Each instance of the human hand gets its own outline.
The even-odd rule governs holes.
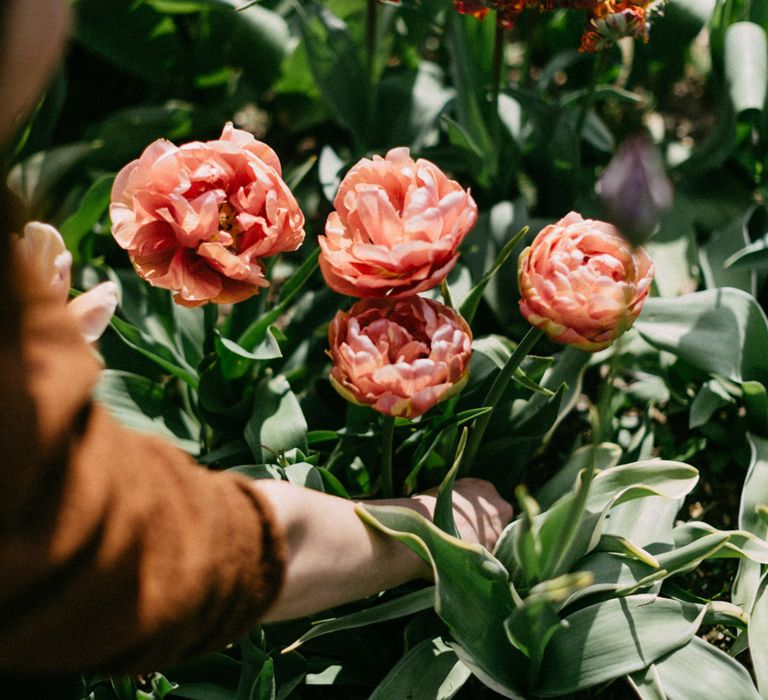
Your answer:
[[[474,478],[464,478],[456,481],[453,493],[453,510],[456,526],[461,537],[465,541],[482,545],[489,550],[493,548],[502,530],[512,519],[513,507],[500,496],[493,484],[485,480]],[[409,508],[418,512],[431,520],[435,511],[437,492],[435,488],[410,498],[391,499],[384,501],[373,501],[371,505],[396,505]]]

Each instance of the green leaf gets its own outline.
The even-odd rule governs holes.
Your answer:
[[[760,509],[768,503],[768,440],[748,433],[748,439],[750,446],[750,462],[742,492],[739,510],[739,527],[744,530],[763,540],[768,539],[768,526],[760,514]],[[748,559],[741,562],[731,592],[731,597],[733,602],[747,609],[752,605],[758,590],[762,573],[761,566],[756,562]]]
[[[576,449],[568,458],[564,466],[548,481],[541,488],[536,494],[536,498],[542,509],[547,509],[557,500],[569,491],[583,469],[591,466],[600,471],[617,465],[622,454],[621,446],[608,442],[595,445],[586,445]]]
[[[359,505],[355,510],[364,521],[403,543],[433,567],[435,578],[435,610],[446,623],[457,643],[455,650],[464,663],[485,683],[508,697],[518,697],[523,681],[523,655],[509,644],[504,627],[504,620],[511,614],[514,606],[504,567],[482,547],[451,537],[412,510],[394,506]]]
[[[687,700],[691,698],[698,700],[759,700],[760,697],[746,669],[728,655],[697,637],[693,637],[689,643],[661,659],[655,663],[657,674],[665,693],[670,700]]]
[[[179,366],[178,359],[163,346],[154,342],[144,333],[129,323],[115,316],[111,319],[110,324],[124,343],[157,364],[171,374],[181,380],[194,389],[198,388],[199,380],[194,371],[190,368]]]
[[[765,362],[765,349],[768,345],[768,322],[764,313],[753,297],[745,292],[730,288],[703,291],[674,298],[652,298],[647,300],[643,312],[635,325],[645,340],[660,349],[666,350],[707,372],[739,382],[752,379],[768,385],[768,368]]]
[[[727,28],[725,34],[725,72],[732,103],[737,114],[750,110],[763,111],[768,87],[768,40],[764,28],[752,22],[736,22]]]
[[[298,401],[285,377],[278,376],[261,381],[254,394],[254,408],[245,430],[245,437],[251,449],[257,463],[271,462],[283,451],[298,447],[301,451],[307,452],[307,424]]]
[[[761,580],[757,590],[750,614],[750,619],[748,629],[748,636],[751,656],[758,688],[764,698],[768,693],[768,573]]]
[[[306,54],[317,85],[325,102],[339,123],[351,133],[356,143],[362,146],[366,141],[366,127],[368,123],[368,77],[359,46],[346,22],[327,8],[315,2],[297,7]]]
[[[681,499],[695,486],[699,474],[693,467],[677,462],[657,460],[612,467],[594,476],[591,484],[583,477],[577,481],[573,491],[560,499],[549,509],[535,518],[534,525],[541,540],[542,554],[536,575],[527,577],[528,581],[543,580],[568,572],[576,561],[596,547],[603,532],[604,524],[610,510],[623,503],[652,496],[663,496],[668,499]],[[497,557],[512,571],[517,571],[520,562],[516,562],[513,544],[519,521],[515,521],[501,537],[495,551]]]
[[[448,700],[453,697],[470,677],[471,672],[457,657],[454,651],[441,638],[437,638],[424,640],[409,650],[390,671],[370,695],[370,700],[391,700],[395,698],[428,698],[436,700]]]
[[[254,348],[264,340],[270,326],[275,323],[287,309],[289,304],[296,295],[304,286],[318,267],[318,257],[320,251],[319,247],[313,250],[302,264],[290,277],[281,290],[279,303],[275,307],[258,319],[245,330],[238,339],[238,344],[246,350]]]
[[[82,238],[89,233],[100,220],[108,208],[114,176],[106,175],[98,179],[87,191],[83,196],[78,209],[63,222],[59,229],[68,250],[72,253],[74,263],[79,262],[79,244]]]
[[[768,268],[768,209],[763,205],[750,208],[741,223],[743,228],[742,245],[738,249],[730,251],[731,255],[724,260],[723,264],[738,274],[750,274],[754,276],[755,271],[761,271]]]
[[[752,207],[743,217],[734,217],[729,224],[714,232],[709,241],[699,247],[699,257],[703,276],[708,288],[729,287],[735,287],[749,293],[754,294],[756,290],[756,276],[754,272],[741,266],[736,262],[750,242],[749,223],[757,210]]]
[[[526,226],[521,229],[503,246],[491,268],[487,270],[481,279],[471,290],[463,302],[459,310],[460,313],[470,325],[474,317],[479,303],[488,284],[491,280],[507,261],[514,251],[519,242],[528,232],[529,228]]]
[[[358,628],[411,615],[433,607],[435,598],[435,592],[433,587],[428,587],[387,602],[369,607],[357,612],[341,617],[319,622],[294,642],[284,649],[282,653],[290,653],[311,639],[335,632]]]
[[[700,386],[698,391],[691,404],[689,418],[689,428],[692,429],[706,424],[717,410],[728,403],[728,398],[723,396],[723,391],[718,389],[714,386],[716,382],[711,381]]]
[[[453,503],[453,492],[455,481],[462,459],[467,440],[468,428],[463,427],[452,466],[448,471],[438,489],[433,521],[436,526],[453,537],[460,537],[454,518]]]
[[[652,663],[647,669],[630,674],[627,678],[628,683],[641,700],[668,700],[667,696],[664,692],[656,666]]]
[[[544,653],[543,668],[557,669],[556,673],[543,674],[540,685],[536,689],[536,694],[551,697],[587,688],[645,668],[654,661],[688,643],[697,631],[706,610],[701,606],[651,595],[638,595],[609,600],[582,609],[566,617],[564,626],[556,631]]]
[[[173,442],[183,449],[194,454],[198,453],[199,445],[195,437],[200,428],[193,418],[175,406],[167,399],[161,386],[144,377],[126,372],[107,369],[102,371],[94,393],[95,398],[106,405],[110,412],[121,424],[136,430],[160,436]]]

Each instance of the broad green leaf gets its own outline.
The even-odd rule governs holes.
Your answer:
[[[490,76],[492,36],[493,29],[489,23],[479,23],[470,18],[455,12],[450,12],[447,19],[447,27],[451,56],[451,74],[457,90],[456,109],[459,123],[464,133],[473,134],[472,138],[476,142],[478,155],[485,160],[481,161],[481,167],[494,171],[496,166],[494,155],[495,145],[490,135],[483,110],[483,105],[486,100],[485,87]]]
[[[619,445],[607,442],[596,445],[588,445],[578,448],[571,454],[563,467],[548,481],[541,488],[536,494],[536,498],[541,508],[546,509],[571,489],[581,471],[591,466],[600,471],[617,465],[621,457],[622,451]]]
[[[710,381],[700,386],[698,391],[691,404],[689,419],[689,428],[692,429],[706,424],[715,412],[729,401],[729,397],[723,397],[723,389],[718,390],[716,381]]]
[[[454,651],[440,637],[424,640],[412,648],[402,657],[370,695],[370,700],[391,700],[395,698],[430,698],[430,700],[448,700],[453,697],[470,677],[471,672],[457,657]]]
[[[451,537],[412,510],[394,506],[359,505],[356,510],[364,521],[403,543],[433,567],[435,578],[435,610],[448,626],[456,642],[458,655],[484,683],[503,689],[507,697],[518,697],[523,679],[523,656],[509,644],[504,628],[504,621],[512,612],[514,605],[507,581],[507,572],[501,564],[482,547]]]
[[[106,211],[109,205],[112,185],[114,181],[114,176],[106,175],[98,179],[83,196],[78,209],[63,222],[59,229],[68,250],[72,253],[74,263],[79,262],[79,244],[82,238],[91,231],[100,220]]]
[[[254,396],[254,406],[252,415],[245,429],[245,437],[257,462],[271,462],[283,451],[297,447],[306,453],[307,447],[306,437],[307,431],[307,424],[298,401],[285,377],[279,375],[273,378],[263,380],[256,389]]]
[[[110,324],[122,341],[127,345],[157,364],[170,374],[180,379],[193,388],[197,388],[199,379],[194,371],[190,368],[179,365],[178,359],[165,347],[154,342],[144,333],[129,323],[115,316],[111,319]]]
[[[404,595],[394,600],[369,607],[357,612],[341,617],[319,622],[294,642],[284,649],[282,653],[288,653],[295,650],[301,645],[313,638],[334,632],[358,628],[411,615],[433,607],[435,599],[435,592],[433,586],[418,591]]]
[[[723,265],[732,273],[738,275],[750,275],[753,279],[756,272],[768,269],[768,209],[763,205],[751,207],[741,221],[742,233],[742,245],[736,249],[723,261]],[[746,290],[755,293],[754,289]]]
[[[547,698],[590,687],[645,668],[651,663],[688,643],[697,631],[706,610],[701,606],[649,595],[639,595],[616,599],[611,599],[582,609],[564,618],[566,625],[556,631],[545,651],[543,666],[558,672],[543,674],[536,693]]]
[[[449,102],[455,95],[455,91],[445,85],[445,77],[439,65],[423,59],[414,70],[402,70],[384,73],[378,88],[378,108],[375,115],[375,126],[376,142],[382,150],[397,146],[407,145],[416,152],[420,151],[427,145],[434,145],[438,139],[438,121]]]
[[[603,532],[625,538],[640,547],[644,547],[652,543],[672,543],[671,532],[677,515],[682,505],[682,499],[672,499],[664,497],[648,497],[616,506],[611,510],[610,517]]]
[[[369,80],[359,43],[355,39],[346,22],[319,2],[297,7],[305,47],[310,67],[325,102],[339,123],[350,132],[358,146],[365,144],[370,109],[368,87]]]
[[[749,433],[748,438],[751,450],[750,463],[743,487],[739,511],[739,527],[763,540],[768,539],[768,527],[760,514],[760,508],[768,504],[768,440]],[[738,571],[732,587],[731,598],[733,602],[745,608],[750,608],[756,596],[762,573],[762,567],[755,561],[746,559],[740,562]]]
[[[285,466],[283,470],[288,481],[293,484],[304,488],[308,488],[317,491],[324,492],[324,481],[317,468],[313,465],[306,462],[300,462]]]
[[[662,686],[669,700],[725,700],[759,700],[760,697],[746,669],[728,655],[697,637],[693,637],[689,643],[657,661],[655,665]]]
[[[641,700],[668,700],[667,695],[665,693],[655,664],[651,664],[647,669],[633,673],[627,676],[627,680],[630,686]]]
[[[744,530],[729,530],[721,531],[704,522],[690,522],[675,528],[672,532],[675,547],[682,547],[693,541],[707,536],[714,533],[721,533],[729,536],[723,548],[712,554],[712,558],[746,558],[758,563],[768,564],[768,542]]]
[[[177,696],[189,700],[232,700],[236,692],[241,668],[240,662],[222,653],[217,653],[173,666],[164,669],[166,674],[179,684]]]
[[[551,578],[567,572],[576,561],[597,546],[609,511],[617,505],[650,496],[663,496],[668,499],[681,499],[695,486],[699,474],[694,468],[682,463],[658,460],[641,462],[609,468],[595,476],[590,485],[581,477],[571,493],[565,495],[550,508],[535,518],[534,526],[541,541],[542,553],[538,574],[541,579]],[[496,556],[512,571],[517,571],[516,560],[513,544],[519,521],[515,521],[502,536],[496,548]]]
[[[737,266],[733,267],[732,261],[751,242],[747,224],[754,210],[751,209],[744,217],[734,217],[728,225],[713,233],[709,241],[699,247],[699,259],[703,275],[707,288],[730,287],[737,288],[754,295],[756,288],[756,276],[754,272]]]
[[[8,184],[11,189],[20,195],[30,208],[35,212],[45,211],[44,204],[62,179],[98,148],[98,144],[93,142],[64,144],[35,153],[13,167],[8,177]]]
[[[753,22],[736,22],[727,28],[725,35],[725,72],[732,103],[737,114],[750,110],[763,111],[768,85],[768,39],[764,28]]]
[[[768,367],[765,362],[765,350],[768,346],[768,322],[764,313],[752,296],[743,291],[730,288],[703,291],[674,298],[652,298],[647,300],[643,311],[635,326],[646,341],[659,348],[671,352],[704,371],[739,382],[752,379],[768,385]]]
[[[102,371],[94,395],[97,400],[105,404],[113,416],[122,424],[133,429],[160,436],[173,442],[190,453],[198,453],[199,444],[196,438],[199,427],[194,419],[174,405],[161,386],[144,377],[126,372],[107,369]]]
[[[757,590],[750,614],[750,619],[748,629],[748,635],[750,650],[750,654],[753,664],[758,687],[762,696],[768,695],[768,573],[761,580]]]

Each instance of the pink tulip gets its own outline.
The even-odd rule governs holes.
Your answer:
[[[112,192],[111,214],[113,235],[120,246],[127,250],[139,275],[153,285],[175,291],[174,301],[185,306],[196,306],[208,303],[233,303],[247,299],[269,284],[264,275],[263,258],[299,248],[304,238],[304,217],[295,199],[282,178],[279,160],[271,148],[227,123],[219,140],[187,143],[179,147],[165,140],[156,141],[146,148],[141,157],[124,167],[117,175]]]
[[[397,148],[388,152],[385,158],[363,159],[352,168],[343,180],[334,201],[335,211],[328,216],[324,236],[320,236],[320,267],[327,283],[335,291],[352,296],[367,298],[386,297],[399,298],[413,295],[439,285],[457,262],[459,245],[477,220],[477,207],[469,193],[428,160],[412,160],[407,148]]]
[[[352,402],[367,405],[386,415],[413,418],[424,413],[440,401],[459,391],[467,379],[472,337],[470,329],[464,320],[451,309],[435,301],[413,296],[400,300],[362,300],[353,305],[349,312],[338,311],[329,328],[330,353],[333,363],[331,382],[340,394]]]
[[[518,277],[521,296],[520,311],[532,325],[541,329],[554,341],[569,344],[587,351],[596,351],[605,348],[630,327],[639,314],[650,289],[654,270],[652,261],[642,247],[633,248],[612,225],[597,220],[584,220],[578,213],[572,212],[556,223],[545,227],[521,254],[518,263]]]
[[[23,236],[15,238],[16,250],[36,278],[48,284],[54,296],[64,305],[68,297],[71,280],[72,257],[58,231],[50,225],[37,222],[29,222],[24,229]],[[107,281],[96,286],[72,300],[68,305],[68,309],[74,316],[86,341],[94,342],[101,336],[114,314],[118,302],[117,287],[114,283]]]

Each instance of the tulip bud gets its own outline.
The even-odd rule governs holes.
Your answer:
[[[632,245],[640,245],[654,233],[664,212],[672,206],[673,188],[664,168],[661,155],[645,134],[631,137],[623,142],[601,176],[599,183],[600,196],[613,222]]]

